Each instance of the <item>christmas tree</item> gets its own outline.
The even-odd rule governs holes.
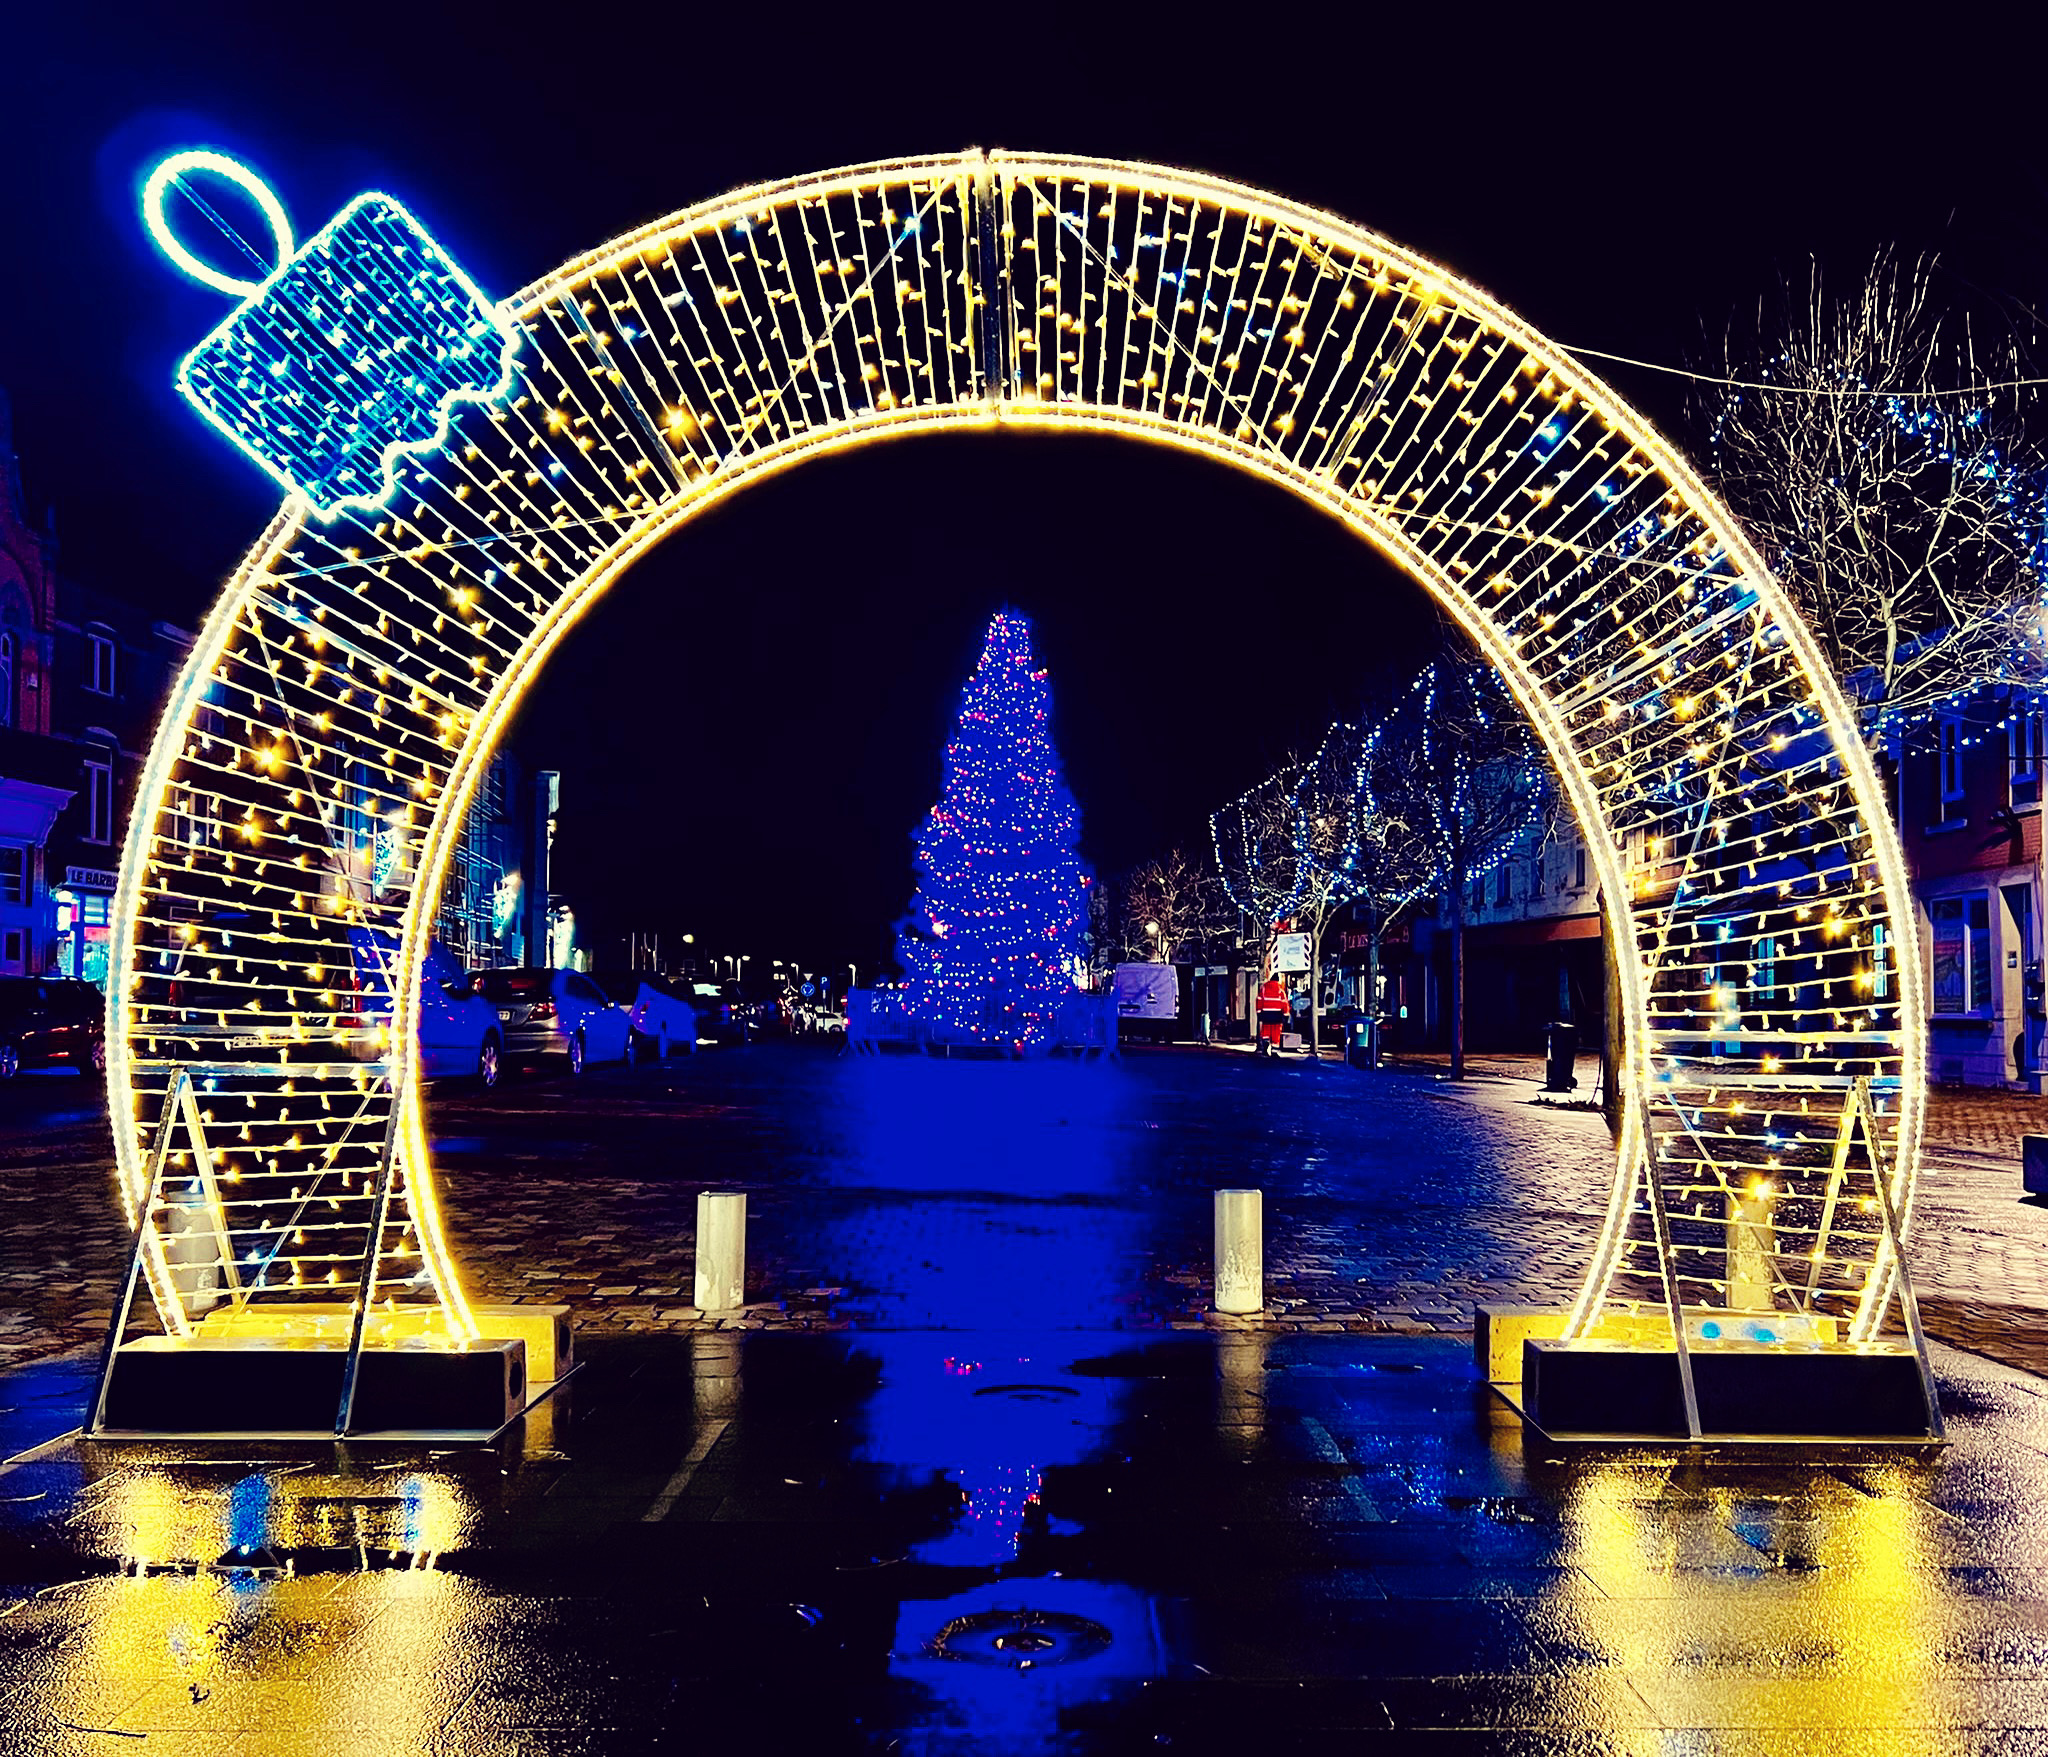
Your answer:
[[[1079,814],[1050,735],[1048,678],[1033,660],[1029,621],[1005,610],[992,617],[978,665],[963,690],[957,729],[945,750],[942,794],[915,837],[920,884],[898,946],[910,1010],[941,1039],[1039,1048],[1050,1040],[1060,1004],[1073,990],[1091,879],[1078,856]]]

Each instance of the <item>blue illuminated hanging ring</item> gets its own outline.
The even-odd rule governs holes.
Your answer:
[[[190,251],[171,229],[163,208],[165,192],[189,170],[209,171],[235,184],[254,200],[272,229],[279,268],[291,258],[294,246],[288,216],[274,192],[252,169],[226,154],[206,149],[192,149],[169,155],[153,169],[142,194],[142,212],[152,236],[167,255],[195,280],[240,299],[259,292],[262,282],[236,279],[219,271]]]

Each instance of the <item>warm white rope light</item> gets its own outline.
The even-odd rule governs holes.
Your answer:
[[[1098,429],[1171,444],[1274,480],[1342,521],[1424,583],[1500,670],[1560,776],[1618,926],[1631,1105],[1574,1333],[1613,1313],[1663,1313],[1669,1291],[1702,1326],[1728,1318],[1729,1204],[1771,1186],[1772,1325],[1787,1345],[1853,1346],[1882,1326],[1892,1278],[1867,1146],[1842,1123],[1856,1081],[1873,1081],[1892,1200],[1909,1212],[1923,1085],[1921,977],[1902,866],[1876,777],[1833,678],[1751,545],[1669,446],[1570,356],[1443,270],[1345,222],[1249,189],[1153,167],[1069,158],[972,154],[848,169],[737,192],[617,239],[480,317],[452,265],[433,283],[480,358],[441,435],[379,452],[388,487],[351,477],[320,518],[289,501],[210,617],[172,701],[140,788],[117,911],[111,1062],[124,1193],[141,1197],[144,1136],[178,1067],[192,1069],[232,1246],[251,1304],[348,1304],[369,1255],[377,1311],[430,1307],[456,1335],[473,1329],[439,1218],[411,1059],[413,976],[464,813],[518,700],[575,619],[651,544],[731,492],[805,460],[886,437],[964,428]],[[149,1283],[176,1327],[207,1316],[168,1264]],[[384,1227],[370,1238],[377,1170],[394,1153],[398,1175]],[[394,1019],[356,995],[362,968],[404,1000]],[[480,390],[501,332],[509,389]]]

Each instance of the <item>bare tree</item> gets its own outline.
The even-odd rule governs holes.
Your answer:
[[[2011,327],[1978,321],[1939,299],[1933,258],[1901,263],[1886,252],[1843,297],[1830,297],[1812,266],[1803,285],[1784,286],[1776,309],[1759,306],[1754,334],[1728,335],[1724,350],[1727,377],[1744,387],[1716,387],[1701,400],[1718,484],[1787,588],[1857,706],[1871,748],[1891,751],[1904,722],[1990,683],[2036,685],[2048,675],[2041,635],[2042,458],[2025,433],[2036,392],[2011,387],[2024,373]]]
[[[1229,926],[1227,901],[1217,873],[1175,846],[1165,857],[1142,864],[1127,876],[1121,889],[1122,940],[1126,953],[1143,960],[1173,963],[1177,952],[1190,948],[1200,949]]]
[[[1450,919],[1451,1078],[1462,1078],[1464,1066],[1464,932],[1469,887],[1510,856],[1532,827],[1542,822],[1555,795],[1525,722],[1492,668],[1470,653],[1446,653],[1419,673],[1399,708],[1384,723],[1378,768],[1388,789],[1380,802],[1423,844],[1434,888],[1446,903]]]

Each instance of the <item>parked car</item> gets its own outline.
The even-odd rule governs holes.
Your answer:
[[[754,1037],[786,1035],[790,1029],[791,1015],[785,999],[783,986],[770,978],[749,978],[724,984],[724,994],[728,1017],[735,1021],[743,1021],[747,1035]]]
[[[698,1040],[698,1016],[682,983],[673,983],[651,971],[593,972],[591,978],[613,1003],[626,1008],[638,1053],[664,1060],[680,1045],[694,1051]]]
[[[523,967],[473,972],[473,989],[495,1008],[509,1064],[529,1067],[557,1054],[566,1056],[570,1074],[579,1075],[597,1062],[637,1059],[628,1011],[614,1004],[588,976],[576,971]]]
[[[0,1081],[10,1080],[25,1069],[39,1067],[71,1067],[90,1078],[105,1073],[104,1017],[106,1001],[97,987],[82,981],[56,978],[0,977]]]
[[[743,1044],[776,1033],[780,1023],[779,1010],[763,988],[731,981],[716,984],[701,981],[691,984],[691,1004],[698,1018],[699,1039],[726,1044]]]
[[[469,974],[438,940],[430,940],[421,968],[416,1053],[418,1070],[425,1080],[470,1079],[487,1091],[495,1087],[502,1073],[504,1040],[495,1009],[473,990]],[[396,934],[358,925],[350,930],[359,1023],[373,1025],[389,1017],[387,970],[397,948]]]
[[[698,1042],[717,1038],[719,1027],[726,1017],[724,996],[719,983],[696,979],[686,985],[687,998],[697,1022]]]

